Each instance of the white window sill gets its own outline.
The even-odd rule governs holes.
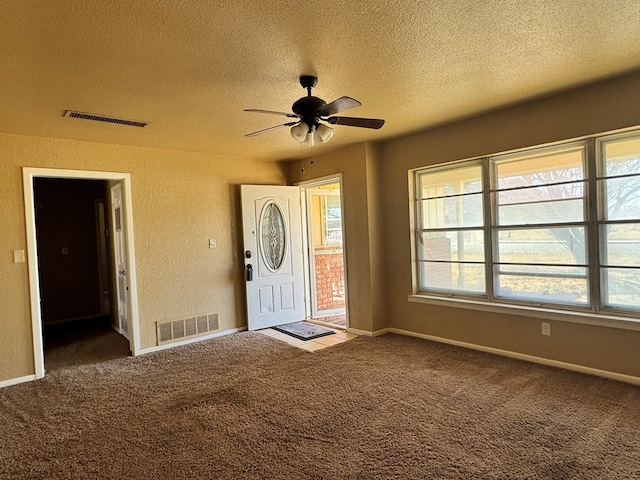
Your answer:
[[[543,319],[574,323],[600,326],[628,330],[640,331],[640,319],[606,314],[599,314],[529,306],[486,302],[478,300],[451,298],[415,294],[407,296],[409,302],[475,310],[504,314],[527,316]]]

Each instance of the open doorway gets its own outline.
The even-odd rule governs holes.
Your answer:
[[[110,335],[115,328],[121,344],[115,350],[126,353],[140,353],[137,314],[137,303],[132,223],[130,175],[125,173],[47,169],[24,167],[23,174],[27,243],[35,376],[41,379],[45,374],[45,336],[49,334],[49,344],[70,336],[83,338],[94,329],[108,329]],[[127,339],[121,339],[120,302],[114,301],[120,294],[115,262],[104,261],[116,248],[115,235],[103,236],[98,232],[108,223],[113,224],[113,208],[109,191],[119,185],[122,192],[120,210],[123,271],[127,272],[125,312],[129,327]],[[81,357],[107,347],[99,340],[76,346],[76,354]],[[76,211],[77,204],[83,204],[83,212]],[[69,227],[73,217],[77,227]],[[53,210],[58,212],[46,219]]]
[[[112,300],[113,290],[110,280],[112,276],[113,253],[109,247],[108,234],[111,229],[108,214],[109,186],[107,181],[63,178],[41,178],[34,178],[35,216],[39,265],[39,280],[45,367],[48,371],[63,366],[108,360],[129,354],[129,342],[124,336],[118,335],[112,327],[117,325],[117,318],[113,314]]]
[[[342,204],[341,177],[330,177],[303,184],[301,188],[304,195],[306,208],[306,233],[308,257],[309,299],[309,317],[312,321],[332,327],[346,328],[348,324],[346,303],[346,273],[344,253],[343,212]]]

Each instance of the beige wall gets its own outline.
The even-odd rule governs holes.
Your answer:
[[[543,337],[540,333],[540,320],[526,316],[498,314],[408,302],[407,298],[412,292],[409,216],[408,169],[494,153],[628,127],[640,125],[640,74],[634,74],[548,98],[384,143],[380,157],[380,194],[383,199],[384,241],[384,263],[387,276],[387,311],[390,327],[490,347],[636,376],[640,376],[640,332],[552,321],[552,337]]]
[[[0,148],[3,173],[0,182],[3,227],[0,234],[0,331],[0,381],[34,374],[27,264],[13,264],[12,249],[26,249],[21,166],[131,172],[142,349],[155,345],[155,321],[218,311],[222,330],[245,325],[244,290],[240,249],[239,183],[284,184],[288,174],[289,184],[337,173],[343,174],[343,188],[350,327],[372,332],[389,327],[591,367],[640,377],[640,332],[552,321],[552,337],[540,336],[540,319],[407,302],[407,296],[412,293],[409,224],[408,173],[409,169],[640,125],[640,77],[638,73],[380,144],[359,144],[319,156],[303,175],[299,160],[286,166],[239,158],[13,135],[0,134]],[[217,239],[218,249],[208,249],[208,237]]]
[[[375,249],[378,236],[375,230],[379,213],[377,206],[377,197],[375,189],[377,170],[374,156],[369,146],[365,144],[359,144],[335,152],[316,156],[313,165],[307,164],[305,173],[301,172],[300,161],[289,162],[289,179],[291,184],[311,180],[325,176],[341,173],[343,179],[342,188],[343,200],[344,242],[346,254],[349,327],[370,332],[375,330],[382,322],[381,318],[383,309],[377,307],[381,292],[376,291],[377,285],[376,279],[379,254]]]
[[[366,144],[367,164],[366,174],[367,188],[368,225],[370,234],[369,238],[371,287],[372,331],[376,332],[387,327],[389,323],[386,310],[386,293],[389,287],[387,273],[384,268],[384,246],[383,242],[385,226],[385,221],[383,217],[383,209],[386,199],[383,190],[384,178],[381,174],[381,159],[379,145]]]
[[[200,313],[218,312],[222,331],[246,325],[242,271],[239,185],[245,183],[286,184],[285,168],[277,163],[222,156],[15,135],[0,134],[2,176],[0,180],[0,203],[2,207],[2,228],[0,232],[0,332],[0,381],[34,374],[27,263],[14,264],[12,250],[26,249],[25,217],[21,168],[25,166],[47,168],[127,172],[131,174],[135,248],[141,340],[141,348],[156,346],[155,322]],[[208,238],[217,239],[217,249],[208,249]]]

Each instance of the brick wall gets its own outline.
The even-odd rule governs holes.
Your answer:
[[[334,245],[326,247],[316,247],[314,256],[317,299],[317,310],[329,310],[345,308],[345,297],[344,274],[342,250],[336,250]]]

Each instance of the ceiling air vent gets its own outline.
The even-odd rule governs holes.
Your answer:
[[[123,119],[101,115],[67,110],[63,116],[67,117],[85,119],[116,124],[139,127],[144,127],[149,123],[145,122],[137,121]]]

